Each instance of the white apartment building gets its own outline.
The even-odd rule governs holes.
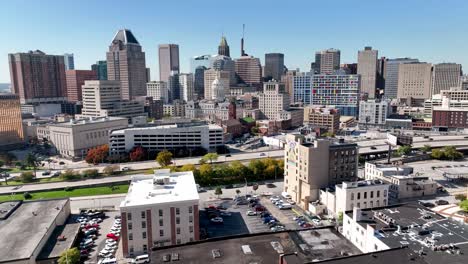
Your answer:
[[[334,189],[329,188],[320,190],[320,202],[327,207],[328,213],[337,216],[341,213],[351,210],[355,207],[363,209],[368,208],[388,206],[388,195],[390,184],[384,182],[380,180],[369,180],[367,181],[345,182],[341,184],[337,184]]]
[[[435,195],[437,191],[437,183],[428,177],[413,175],[413,168],[408,166],[398,166],[381,164],[366,162],[365,167],[365,180],[381,180],[390,184],[389,193],[389,197],[395,199],[401,199]]]
[[[288,94],[284,92],[284,84],[275,81],[271,81],[264,84],[263,93],[259,94],[259,108],[263,115],[263,119],[277,120],[279,112],[289,109],[290,99]]]
[[[185,147],[189,148],[202,147],[208,150],[224,145],[223,134],[223,128],[217,125],[208,125],[204,123],[190,123],[183,123],[167,125],[140,127],[136,127],[111,131],[109,146],[111,155],[119,155],[128,152],[135,146],[141,146],[148,150],[159,150],[180,148]]]
[[[368,125],[372,126],[375,125],[385,125],[386,119],[390,113],[390,101],[367,100],[369,101],[360,101],[359,106],[359,124]]]
[[[172,172],[168,169],[156,170],[154,175],[137,175],[133,176],[127,195],[120,205],[122,230],[122,248],[124,256],[134,256],[150,252],[152,247],[159,247],[186,243],[199,240],[199,196],[192,171],[184,172]]]
[[[179,74],[178,77],[180,93],[180,99],[185,101],[186,102],[190,101],[195,99],[194,94],[194,79],[193,74],[189,73],[190,74]]]
[[[89,149],[102,145],[108,144],[110,131],[116,129],[126,128],[128,126],[128,122],[127,118],[115,117],[90,117],[76,120],[71,120],[67,122],[53,124],[49,124],[43,129],[48,131],[48,139],[55,148],[58,154],[67,158],[84,158],[86,155]]]
[[[81,117],[91,117],[114,116],[118,116],[125,117],[130,119],[137,116],[145,116],[144,109],[144,103],[139,101],[121,100],[121,94],[120,81],[98,80],[92,81],[85,81],[85,83],[82,87],[82,91],[83,105]]]
[[[153,97],[154,100],[160,100],[164,101],[162,102],[167,104],[169,101],[169,93],[168,86],[167,82],[161,81],[151,81],[153,82],[149,82],[146,84],[147,90],[147,96],[149,97]]]

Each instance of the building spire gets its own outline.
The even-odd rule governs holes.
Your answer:
[[[218,47],[218,55],[222,55],[225,56],[230,57],[230,53],[229,46],[225,37],[223,33],[221,40],[221,41]]]
[[[244,38],[245,28],[245,24],[243,24],[242,36],[241,43],[241,56],[244,56],[248,54],[245,54],[244,47]]]

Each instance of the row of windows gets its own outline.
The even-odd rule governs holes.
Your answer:
[[[363,199],[367,199],[368,195],[368,194],[367,190],[366,192],[363,192]],[[357,200],[361,199],[361,192],[357,192]],[[380,196],[380,190],[377,190],[376,193],[376,197],[379,198]],[[370,191],[370,198],[374,198],[374,191]],[[354,200],[355,194],[354,196],[355,192],[351,193],[351,200]],[[383,197],[387,197],[387,190],[384,190],[383,195]]]

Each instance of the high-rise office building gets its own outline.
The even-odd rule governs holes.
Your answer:
[[[303,135],[286,135],[285,156],[285,162],[284,192],[288,193],[295,202],[302,208],[307,210],[310,202],[315,201],[319,198],[319,192],[321,188],[325,188],[346,181],[353,181],[357,179],[358,159],[358,146],[354,143],[347,143],[343,140],[321,139],[317,139],[309,143]]]
[[[398,58],[394,59],[386,59],[384,66],[384,73],[383,73],[385,81],[384,94],[385,98],[392,99],[397,98],[398,86],[399,66],[402,64],[418,62],[418,59],[404,58]]]
[[[150,68],[146,68],[146,82],[150,82],[151,80],[151,72]]]
[[[461,64],[451,63],[442,63],[438,64],[435,64],[433,68],[433,82],[432,95],[439,94],[443,90],[449,90],[452,88],[459,89],[460,85],[460,78],[462,75],[462,68]]]
[[[179,81],[179,74],[176,72],[172,72],[171,75],[170,75],[167,83],[168,83],[169,102],[171,103],[175,100],[177,100],[181,99],[181,89]]]
[[[179,74],[180,70],[179,65],[179,46],[176,44],[161,44],[158,49],[159,59],[159,75],[160,81],[164,81],[169,82],[169,77],[173,74]]]
[[[73,70],[75,69],[74,60],[74,55],[73,53],[71,54],[64,54],[64,60],[65,70]]]
[[[358,63],[357,74],[361,74],[361,93],[365,93],[370,98],[375,98],[376,91],[377,73],[378,70],[377,65],[378,51],[371,48],[373,47],[365,47],[364,50],[358,51]]]
[[[259,59],[252,56],[243,56],[235,60],[235,71],[237,76],[240,83],[244,83],[250,85],[260,84],[261,82],[262,71],[262,67]]]
[[[107,70],[107,61],[97,61],[96,64],[92,64],[91,66],[91,70],[95,71],[97,74],[98,81],[99,80],[106,80],[108,79]]]
[[[216,56],[212,56],[211,61],[210,68],[217,70],[228,71],[230,76],[230,80],[229,85],[234,85],[237,83],[235,63],[231,58],[223,55],[220,55]]]
[[[276,81],[271,81],[263,83],[263,92],[259,94],[259,109],[263,118],[265,119],[274,120],[278,119],[278,113],[284,110],[289,110],[290,100],[289,95],[285,91],[284,84]]]
[[[428,63],[408,63],[399,65],[398,80],[398,88],[397,99],[410,99],[415,101],[415,103],[422,102],[427,99],[431,98],[432,82],[432,64]]]
[[[121,83],[121,97],[125,100],[129,100],[139,96],[146,96],[146,71],[145,54],[142,50],[141,46],[130,30],[126,29],[120,29],[114,37],[107,53],[107,72],[109,80],[119,80]]]
[[[220,44],[218,47],[218,55],[222,55],[225,56],[230,57],[230,51],[229,46],[225,37],[223,36],[222,36]]]
[[[332,74],[334,75],[324,74],[319,75],[312,75],[312,82],[311,105],[320,105],[333,106],[340,110],[340,114],[343,116],[358,116],[358,110],[360,95],[360,75]]]
[[[180,90],[180,99],[184,100],[186,102],[191,101],[195,99],[194,94],[194,77],[192,73],[183,73],[178,75],[178,78]]]
[[[340,66],[340,50],[334,49],[326,49],[328,50],[324,50],[316,52],[315,57],[315,65],[314,63],[315,70],[314,68],[315,73],[324,74],[333,74],[335,70],[339,70]]]
[[[0,149],[9,149],[15,145],[23,143],[24,139],[24,135],[22,121],[21,111],[20,104],[20,100],[18,95],[10,94],[0,94]]]
[[[302,105],[310,105],[311,101],[311,91],[312,93],[311,84],[311,75],[306,73],[300,73],[293,77],[293,94],[292,92],[293,98],[293,103],[298,103]]]
[[[204,71],[204,98],[207,99],[212,99],[214,95],[213,94],[212,85],[214,80],[216,79],[220,79],[223,83],[223,84],[227,84],[227,87],[225,87],[225,95],[229,94],[230,72],[226,71],[222,71],[213,69],[209,69]]]
[[[280,81],[282,76],[284,72],[284,54],[280,53],[268,53],[264,55],[266,56],[265,57],[264,78],[268,80],[273,79],[277,81]]]
[[[85,83],[82,87],[82,93],[83,107],[81,116],[85,117],[118,116],[126,117],[130,120],[132,117],[143,116],[145,115],[144,110],[144,103],[140,101],[121,100],[121,82],[117,80],[109,80],[105,81],[101,80],[95,80],[93,81],[85,81]]]
[[[162,100],[165,104],[169,103],[169,95],[167,82],[157,81],[147,82],[147,96],[153,98],[153,100]]]
[[[39,50],[23,53],[9,54],[9,59],[12,93],[19,95],[22,104],[29,103],[66,100],[66,82],[64,60],[64,56],[48,55]]]
[[[281,84],[282,82],[285,86],[285,91],[289,94],[291,102],[292,104],[294,101],[294,87],[293,80],[295,76],[300,74],[299,68],[295,70],[289,70],[284,73],[281,77]]]
[[[212,61],[212,57],[216,57],[215,56],[209,55],[202,55],[200,56],[196,56],[191,58],[190,61],[190,72],[195,73],[196,68],[200,67],[201,66],[205,67],[206,69],[211,68]]]
[[[204,66],[199,66],[195,69],[194,74],[194,95],[196,99],[203,99],[204,97],[204,89],[205,91],[204,84],[204,73],[207,68]]]
[[[97,74],[95,71],[91,70],[67,70],[66,73],[67,95],[67,100],[71,102],[83,101],[82,100],[82,85],[84,84],[85,80],[97,80]]]
[[[468,90],[468,75],[464,75],[460,77],[460,86],[461,90]]]

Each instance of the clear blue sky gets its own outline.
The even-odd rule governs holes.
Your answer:
[[[459,62],[468,71],[468,0],[401,0],[383,1],[367,0],[353,1],[345,0],[325,1],[309,0],[287,1],[268,0],[233,1],[211,0],[130,1],[110,0],[83,0],[77,1],[59,0],[16,0],[0,2],[0,82],[10,82],[7,53],[39,49],[50,54],[74,53],[76,69],[88,69],[93,62],[103,59],[114,34],[120,28],[130,28],[146,52],[147,65],[151,68],[152,80],[158,79],[157,56],[157,45],[163,43],[175,43],[180,45],[180,62],[183,73],[189,70],[189,58],[196,55],[216,53],[221,34],[225,34],[231,49],[231,57],[238,57],[243,22],[246,24],[246,52],[263,60],[266,52],[284,52],[287,67],[308,70],[315,51],[327,48],[339,48],[342,52],[342,62],[356,62],[357,51],[367,45],[379,50],[379,56],[394,57],[413,57],[430,62]]]

